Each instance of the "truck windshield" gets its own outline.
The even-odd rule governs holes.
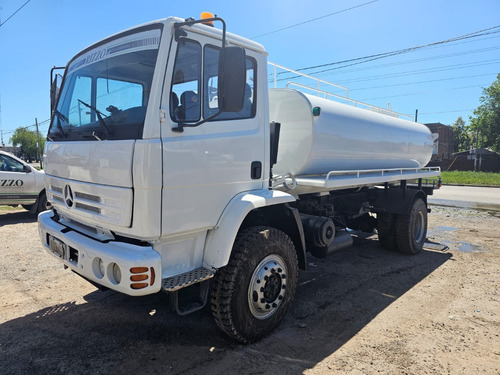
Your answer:
[[[139,139],[142,135],[147,106],[157,57],[161,31],[154,29],[119,37],[85,52],[77,57],[69,64],[48,134],[49,139],[58,141]]]

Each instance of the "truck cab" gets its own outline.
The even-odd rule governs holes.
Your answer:
[[[266,51],[258,44],[228,33],[224,36],[226,45],[244,49],[239,70],[244,73],[243,80],[225,100],[229,101],[232,96],[241,97],[241,108],[218,114],[222,80],[219,76],[223,34],[219,29],[201,24],[186,25],[182,19],[168,18],[114,35],[84,50],[68,63],[49,131],[45,149],[47,194],[55,210],[40,218],[42,241],[55,255],[64,259],[67,265],[93,282],[132,295],[140,295],[160,291],[164,279],[174,289],[179,287],[178,275],[195,272],[211,277],[215,269],[227,263],[227,250],[216,253],[207,252],[207,245],[227,205],[245,191],[261,191],[279,200],[295,200],[282,193],[269,193],[269,148],[266,65]],[[129,282],[134,268],[147,269],[148,282]],[[137,253],[115,250],[119,246],[136,249]],[[67,231],[62,242],[61,230]]]

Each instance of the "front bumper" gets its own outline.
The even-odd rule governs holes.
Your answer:
[[[161,288],[162,264],[160,255],[150,246],[140,246],[118,241],[108,241],[102,242],[82,234],[53,220],[54,211],[45,211],[38,216],[38,225],[40,238],[43,246],[49,253],[58,259],[66,266],[83,277],[103,286],[131,296],[137,296],[146,295],[158,292]]]

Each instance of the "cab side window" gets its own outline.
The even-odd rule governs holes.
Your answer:
[[[208,118],[218,112],[218,100],[217,96],[218,80],[218,65],[220,49],[214,46],[206,45],[204,52],[204,118]],[[241,111],[234,113],[226,112],[219,115],[214,121],[233,119],[250,118],[255,116],[256,104],[256,90],[254,77],[256,77],[256,60],[250,57],[246,57],[246,69],[247,73],[246,78],[244,106]]]
[[[178,44],[170,94],[170,118],[176,122],[198,122],[202,116],[206,119],[218,113],[218,75],[220,48],[209,44],[204,46],[202,63],[202,47],[198,42],[185,38],[180,40]],[[255,83],[256,73],[256,59],[246,56],[246,79],[244,104],[242,110],[238,112],[223,112],[211,121],[250,118],[254,117],[256,112],[256,87]]]
[[[24,172],[24,165],[16,160],[9,157],[5,155],[0,155],[0,171],[22,172]]]
[[[177,121],[195,122],[200,120],[201,107],[201,103],[199,99],[200,92],[201,70],[201,44],[187,39],[181,39],[178,46],[172,82],[172,87],[170,95],[170,115],[173,121]]]

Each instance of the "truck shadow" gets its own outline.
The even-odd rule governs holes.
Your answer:
[[[22,211],[7,212],[9,211],[0,212],[0,227],[5,225],[9,225],[23,223],[31,223],[37,221],[37,216],[29,213],[27,210],[20,210]]]
[[[417,256],[406,256],[382,250],[372,238],[358,238],[354,247],[320,260],[309,257],[309,271],[301,272],[294,302],[290,311],[276,332],[258,343],[245,346],[228,340],[218,332],[207,309],[180,318],[166,308],[168,296],[162,293],[146,297],[130,297],[113,292],[93,292],[84,297],[88,303],[80,304],[73,302],[49,307],[26,316],[0,324],[0,361],[9,374],[34,373],[40,374],[79,373],[181,373],[185,374],[256,373],[301,373],[317,364],[340,348],[393,302],[451,258],[451,253],[425,250]]]

